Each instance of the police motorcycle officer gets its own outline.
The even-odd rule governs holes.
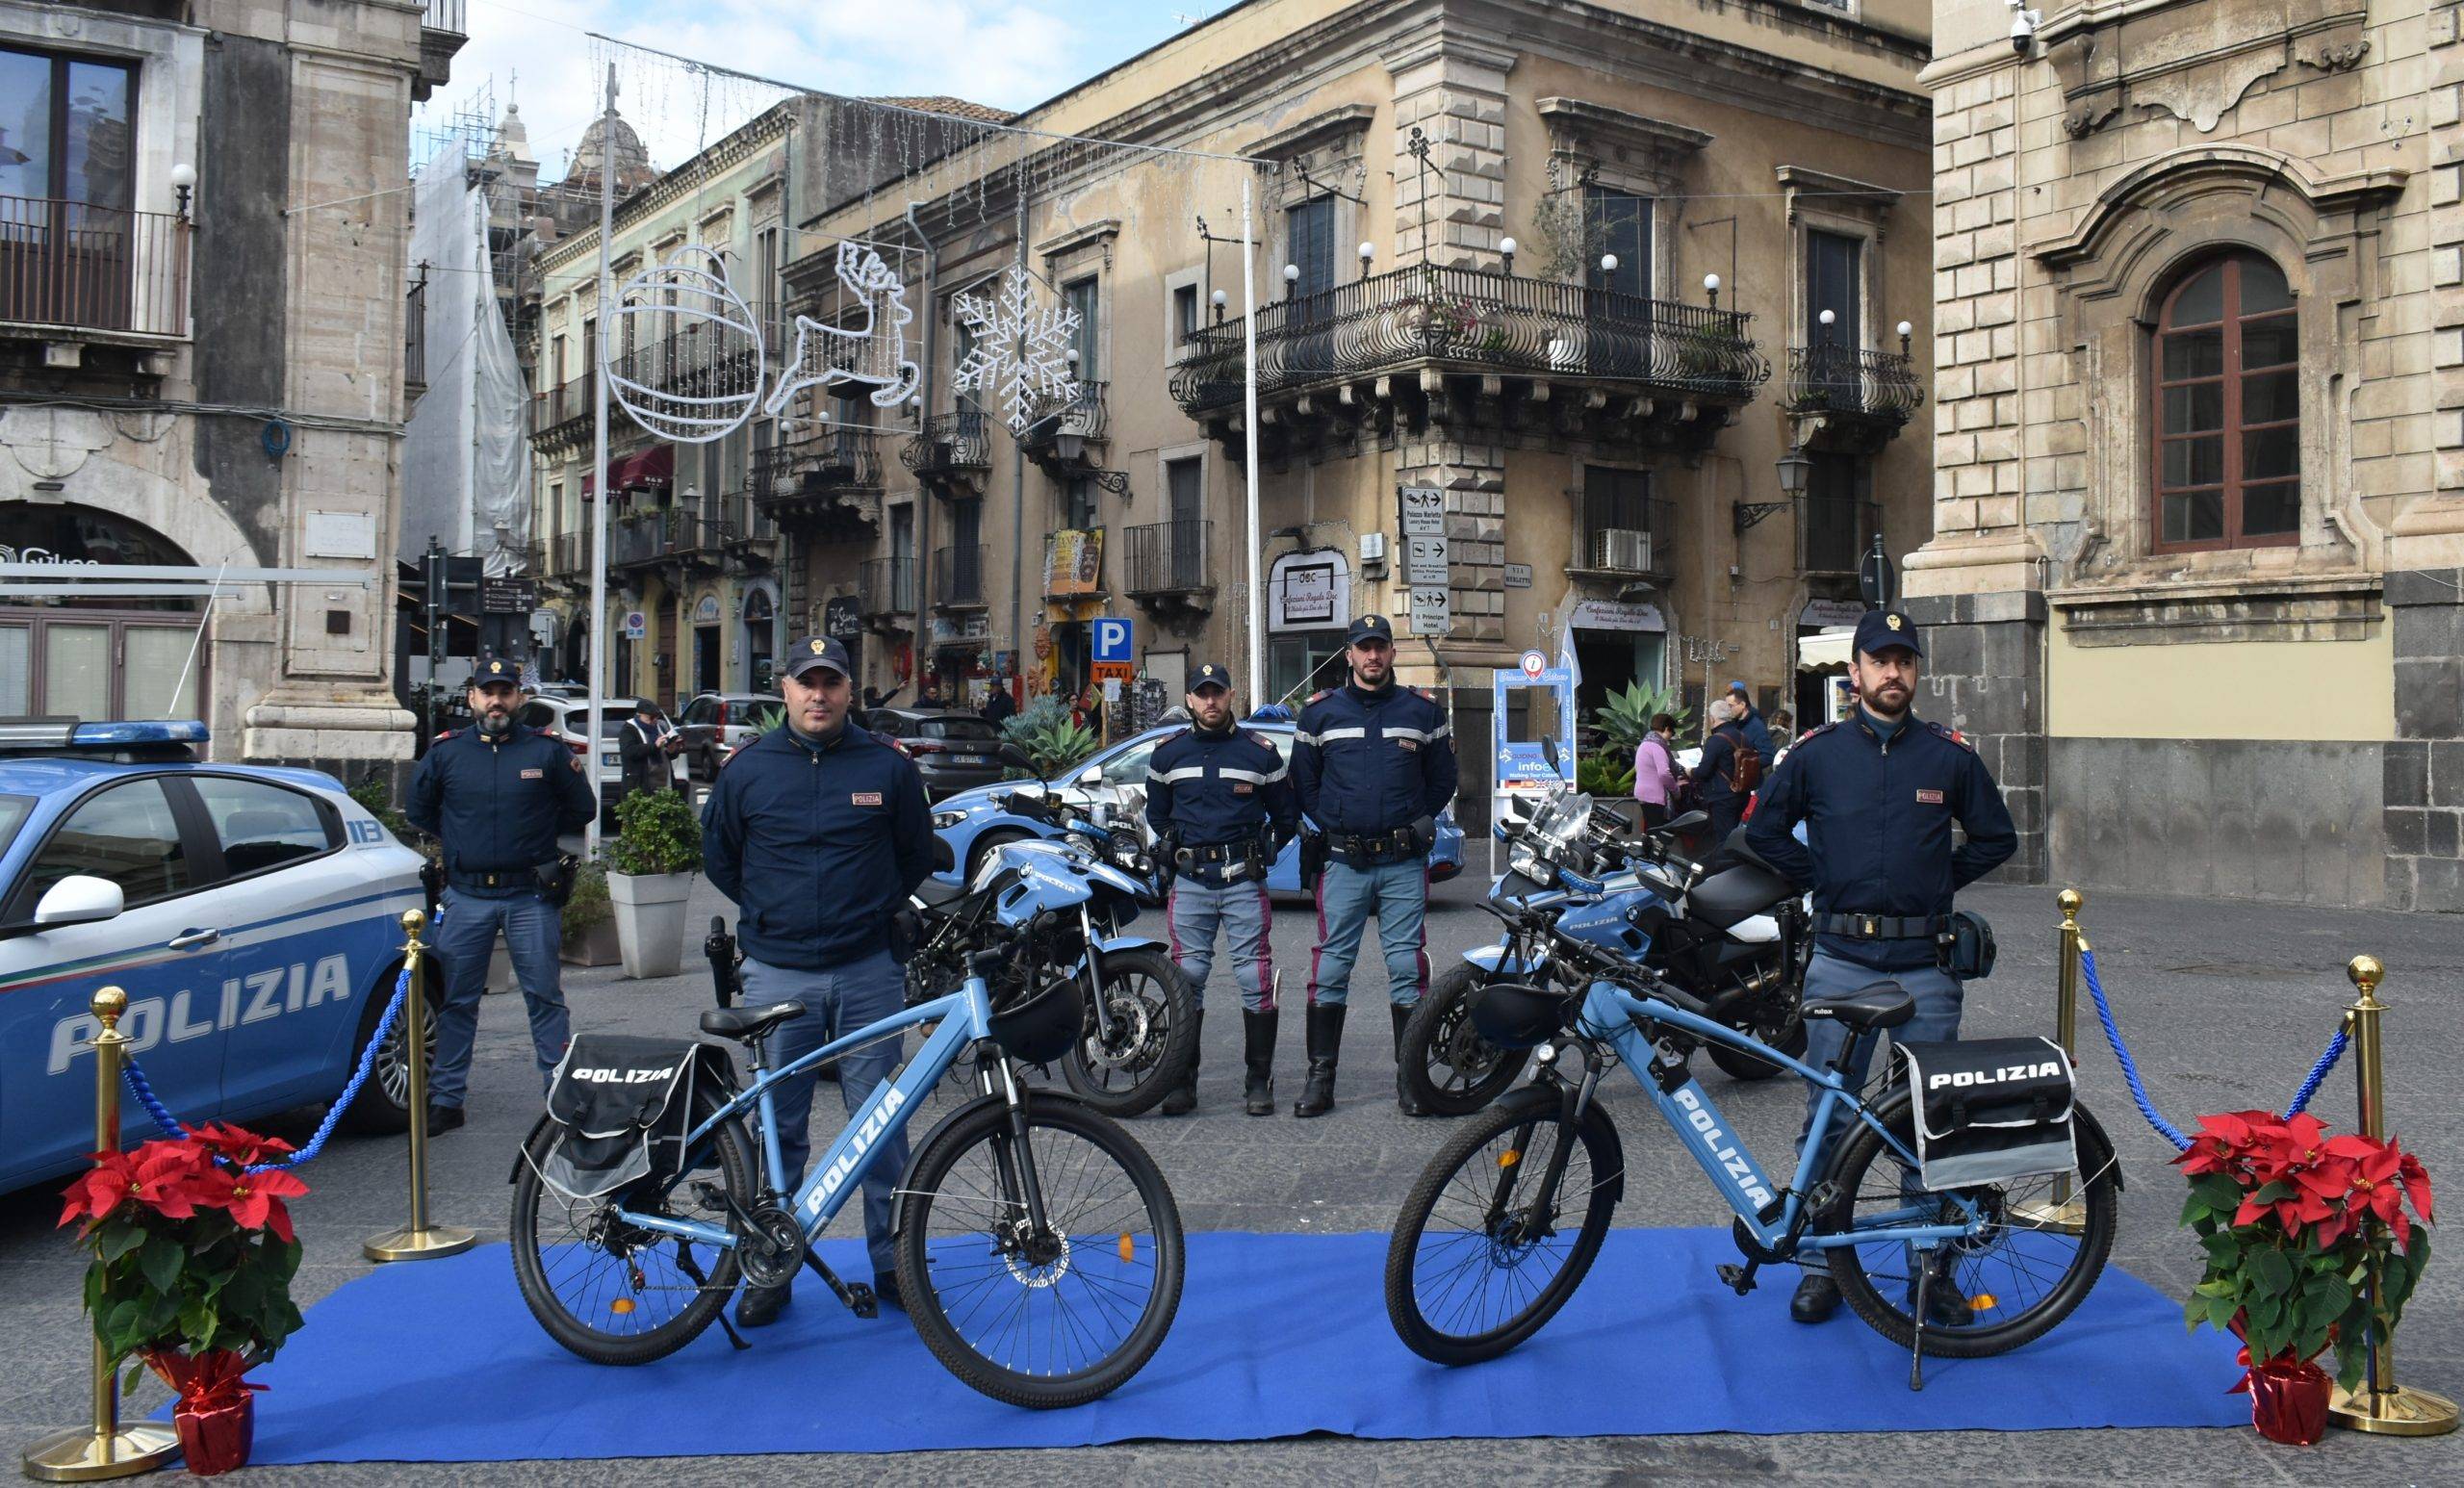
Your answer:
[[[1905,1042],[1957,1039],[1966,978],[1984,975],[1990,963],[1990,939],[1980,917],[1953,912],[1953,896],[2013,856],[2017,838],[2000,789],[1973,748],[1950,728],[1917,718],[1911,707],[1924,648],[1915,626],[1897,611],[1870,611],[1857,626],[1850,666],[1859,701],[1851,716],[1805,734],[1766,783],[1745,836],[1751,851],[1812,895],[1815,946],[1802,985],[1808,1064],[1819,1068],[1837,1064],[1849,1033],[1824,1007],[1881,981],[1893,981],[1913,997],[1913,1013],[1892,1035]],[[1808,1324],[1828,1320],[1841,1299],[1822,1251],[1800,1260],[1805,1272],[1791,1301],[1791,1318]],[[1928,1326],[1961,1326],[1970,1316],[1955,1286],[1928,1289]],[[1867,1040],[1847,1079],[1861,1086],[1873,1045]],[[1816,1088],[1810,1087],[1807,1127],[1799,1142],[1809,1141]],[[1954,846],[1952,824],[1962,827],[1966,840]],[[1803,844],[1791,834],[1801,821],[1808,831]]]
[[[711,787],[703,817],[703,859],[713,887],[737,904],[743,995],[750,1004],[799,1003],[807,1013],[780,1024],[764,1046],[771,1068],[783,1067],[845,1033],[894,1014],[905,1005],[905,971],[892,946],[892,922],[932,869],[935,841],[921,778],[911,760],[850,718],[856,702],[847,652],[838,640],[813,635],[796,641],[780,666],[785,726],[767,731],[731,756]],[[894,1133],[863,1185],[863,1216],[877,1298],[892,1308],[905,1306],[896,1277],[892,1210],[896,1180],[906,1166],[906,1138]],[[772,1088],[786,1193],[799,1188],[809,1154],[809,1114],[816,1076],[808,1071]],[[886,1039],[843,1054],[837,1060],[842,1103],[852,1118],[897,1066],[901,1042]],[[773,1323],[791,1301],[790,1282],[747,1288],[738,1304],[737,1322],[748,1328]]]
[[[413,775],[405,815],[410,824],[441,839],[445,887],[432,949],[444,964],[445,982],[427,1093],[427,1130],[434,1135],[463,1126],[468,1075],[492,946],[500,930],[524,995],[543,1087],[569,1042],[569,1017],[560,984],[561,907],[571,892],[575,863],[560,853],[558,837],[586,827],[598,805],[578,760],[560,739],[512,720],[525,698],[519,664],[500,658],[482,658],[470,678],[469,700],[475,725],[441,735]]]
[[[1371,912],[1377,914],[1387,970],[1394,1039],[1399,1049],[1405,1024],[1427,986],[1424,917],[1427,892],[1427,856],[1436,839],[1436,815],[1450,805],[1457,784],[1456,759],[1445,712],[1432,693],[1396,684],[1392,626],[1385,616],[1371,614],[1354,619],[1347,633],[1348,683],[1312,696],[1297,725],[1291,771],[1300,808],[1317,831],[1303,840],[1303,880],[1315,877],[1322,940],[1313,953],[1306,1028],[1308,1071],[1295,1116],[1315,1117],[1331,1110],[1349,978]],[[1408,1115],[1423,1115],[1418,1099],[1399,1087],[1399,1105]]]
[[[1197,669],[1185,699],[1193,725],[1157,745],[1150,757],[1145,817],[1158,838],[1157,865],[1168,883],[1167,916],[1174,958],[1193,988],[1198,1032],[1202,1031],[1203,998],[1219,930],[1228,941],[1243,1006],[1245,1114],[1255,1116],[1272,1114],[1271,1072],[1278,1019],[1269,937],[1271,916],[1267,885],[1269,868],[1298,829],[1298,810],[1284,759],[1268,739],[1235,726],[1231,674],[1212,662]],[[1194,1109],[1195,1064],[1182,1084],[1164,1096],[1159,1114],[1180,1116]]]

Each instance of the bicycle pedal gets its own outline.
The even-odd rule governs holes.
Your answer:
[[[1733,1263],[1722,1263],[1715,1268],[1719,1279],[1742,1297],[1756,1289],[1758,1284],[1755,1275],[1756,1267],[1752,1265],[1740,1266]]]
[[[846,1284],[844,1300],[850,1311],[858,1318],[868,1320],[878,1318],[879,1306],[877,1296],[869,1285],[858,1283]]]

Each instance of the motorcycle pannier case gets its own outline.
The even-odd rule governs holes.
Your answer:
[[[696,1078],[727,1083],[727,1051],[696,1040],[583,1034],[574,1039],[552,1079],[547,1113],[555,1132],[539,1166],[542,1179],[560,1193],[577,1200],[602,1197],[646,1177],[672,1175],[681,1162]]]
[[[1935,1192],[2001,1184],[2026,1178],[2074,1172],[2077,1167],[2071,1117],[2074,1096],[2071,1065],[2057,1044],[2041,1037],[1946,1042],[1915,1042],[1896,1046],[1911,1095],[1915,1143],[1924,1189]]]

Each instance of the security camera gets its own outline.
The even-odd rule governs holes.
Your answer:
[[[2034,36],[2041,21],[2041,11],[2019,9],[2015,6],[2015,13],[2010,34],[2013,50],[2022,58],[2030,54]]]

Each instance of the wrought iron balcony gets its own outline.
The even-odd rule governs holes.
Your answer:
[[[1217,583],[1209,565],[1215,558],[1211,521],[1183,519],[1126,528],[1126,590],[1132,598],[1153,609],[1176,606],[1191,610],[1210,609]]]
[[[879,431],[867,426],[833,425],[810,438],[761,451],[755,459],[752,477],[754,502],[781,524],[829,539],[852,540],[869,535],[878,519],[882,473]]]
[[[534,440],[549,445],[578,444],[590,438],[596,404],[597,383],[596,372],[585,372],[559,384],[541,388],[532,398],[531,432]],[[611,418],[623,418],[621,409],[611,407]]]
[[[986,581],[986,546],[980,545],[943,546],[936,550],[934,557],[935,605],[941,608],[981,607],[988,603]]]
[[[722,540],[732,554],[747,556],[764,555],[775,547],[780,531],[779,524],[770,511],[750,490],[730,493],[722,500]]]
[[[1907,353],[1863,349],[1831,343],[1790,346],[1785,407],[1805,427],[1798,442],[1832,449],[1878,449],[1897,434],[1922,401],[1922,390]]]
[[[889,556],[865,559],[860,571],[860,602],[862,614],[869,618],[883,618],[912,614],[916,607],[915,577],[915,559],[908,556]]]
[[[450,80],[450,62],[467,40],[466,0],[426,0],[422,21],[420,68],[414,79],[413,93],[415,101],[425,101],[437,88],[445,87]]]
[[[1879,502],[1833,497],[1802,495],[1795,499],[1797,568],[1807,574],[1856,574],[1882,522]]]
[[[1674,503],[1657,498],[1627,502],[1628,510],[1618,513],[1613,522],[1595,523],[1578,531],[1577,555],[1567,570],[1572,576],[1610,580],[1665,579],[1672,576],[1674,550]]]
[[[23,337],[29,329],[49,339],[75,339],[73,332],[119,333],[135,337],[188,338],[192,223],[175,214],[126,211],[61,199],[0,196],[0,325],[8,335]]]
[[[1029,408],[1030,424],[1017,437],[1022,450],[1039,464],[1068,469],[1090,466],[1085,447],[1106,441],[1106,383],[1097,380],[1078,383],[1075,397],[1066,399],[1052,398],[1037,399]]]
[[[980,410],[962,409],[925,420],[919,432],[908,441],[901,453],[902,463],[921,479],[948,481],[977,477],[989,470],[990,456],[988,416]]]
[[[635,568],[673,565],[680,567],[715,567],[725,534],[715,498],[692,504],[652,508],[620,517],[609,525],[608,560],[610,568]]]
[[[586,582],[591,570],[591,534],[586,530],[557,533],[543,544],[538,572],[549,581],[558,583]]]
[[[1750,400],[1771,371],[1748,332],[1751,315],[1483,270],[1425,266],[1400,269],[1259,309],[1256,338],[1262,439],[1285,447],[1353,437],[1366,425],[1379,432],[1475,418],[1558,423],[1577,417],[1583,426],[1564,431],[1595,438],[1645,438],[1654,428],[1701,443],[1726,422],[1728,411]],[[1244,398],[1244,328],[1237,320],[1194,330],[1171,380],[1173,396],[1185,411],[1232,446]]]

